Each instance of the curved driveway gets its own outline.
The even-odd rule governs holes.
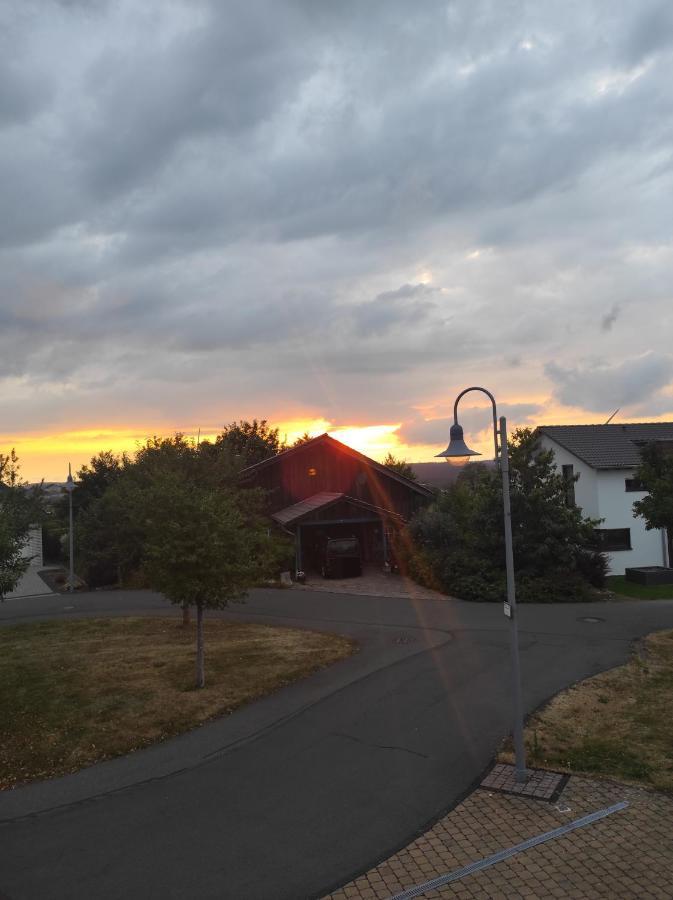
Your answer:
[[[61,779],[0,794],[0,897],[14,900],[219,898],[278,900],[319,897],[398,849],[456,802],[483,771],[510,725],[508,633],[501,606],[269,590],[254,592],[244,606],[233,607],[225,616],[329,630],[357,637],[361,653],[230,716],[160,746]],[[569,683],[625,661],[632,640],[650,631],[673,626],[673,601],[522,606],[520,621],[525,706],[528,712]],[[13,600],[0,606],[0,620],[6,623],[56,616],[176,612],[157,596],[143,591]]]

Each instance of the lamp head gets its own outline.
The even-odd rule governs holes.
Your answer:
[[[482,455],[478,452],[470,449],[465,443],[463,433],[463,428],[457,422],[450,428],[450,439],[449,444],[446,450],[436,455],[438,457],[445,458],[448,462],[452,459]]]

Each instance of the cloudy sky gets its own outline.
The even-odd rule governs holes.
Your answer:
[[[220,2],[0,0],[0,451],[16,445],[28,477],[62,478],[69,458],[77,466],[97,449],[129,447],[150,433],[212,433],[236,418],[266,417],[288,433],[328,430],[376,456],[390,448],[412,460],[428,460],[447,443],[447,418],[458,390],[479,383],[493,390],[511,424],[603,421],[619,406],[617,421],[673,418],[673,5],[667,0],[546,3],[505,0],[419,3],[310,0]],[[486,449],[488,416],[476,397],[464,400],[466,427]]]

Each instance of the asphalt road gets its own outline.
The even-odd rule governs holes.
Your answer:
[[[357,637],[363,649],[356,656],[233,715],[158,747],[51,782],[0,795],[0,896],[6,900],[102,900],[171,898],[283,900],[318,897],[394,852],[454,804],[483,772],[501,738],[511,729],[508,627],[500,606],[268,590],[255,592],[246,604],[225,615],[335,631]],[[520,629],[525,708],[528,712],[568,684],[625,661],[632,640],[653,630],[673,627],[673,602],[521,606]],[[120,592],[11,601],[0,606],[0,621],[7,623],[54,616],[173,612],[156,594]]]

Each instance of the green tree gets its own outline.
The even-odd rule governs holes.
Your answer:
[[[277,560],[278,549],[256,507],[252,493],[232,489],[215,491],[191,484],[169,473],[155,477],[148,494],[144,566],[150,585],[173,603],[186,607],[195,607],[197,616],[196,687],[201,688],[205,683],[205,654],[203,634],[203,619],[206,609],[222,609],[232,601],[242,599],[250,588],[269,575]]]
[[[13,447],[7,456],[0,453],[0,484],[10,488],[17,487],[24,484],[22,477],[20,475],[20,467],[19,459]]]
[[[581,600],[591,596],[591,588],[603,586],[606,570],[606,558],[598,549],[594,530],[598,522],[583,517],[578,507],[567,505],[565,480],[556,470],[552,451],[540,451],[536,434],[530,429],[520,429],[513,434],[510,449],[510,486],[514,558],[518,599],[524,601]],[[502,492],[500,471],[475,463],[465,467],[454,484],[411,521],[409,529],[410,542],[398,551],[412,576],[469,600],[504,600],[506,593]]]
[[[103,494],[79,512],[75,530],[80,573],[90,587],[117,584],[124,587],[138,573],[141,567],[145,533],[143,513],[144,505],[141,490],[129,467],[122,477],[110,484]]]
[[[14,589],[30,563],[30,559],[23,556],[23,550],[26,544],[31,527],[39,523],[42,514],[39,489],[30,490],[21,477],[19,460],[13,447],[8,455],[0,454],[0,599],[4,599],[4,595]]]
[[[132,459],[107,452],[98,455],[79,471],[74,500],[82,490],[85,500],[79,503],[76,513],[76,541],[78,549],[78,570],[90,586],[144,583],[142,564],[146,530],[145,525],[149,486],[162,477],[171,477],[188,485],[218,489],[235,483],[236,466],[229,453],[223,450],[215,452],[205,444],[198,445],[180,433],[167,437],[152,436],[139,448]],[[189,610],[185,607],[184,623],[189,625]]]
[[[643,448],[641,455],[642,461],[634,476],[641,482],[643,489],[648,492],[647,496],[633,503],[634,515],[644,518],[647,529],[667,529],[669,536],[673,534],[673,453],[668,449],[656,444],[649,444]]]
[[[418,481],[411,465],[404,459],[399,459],[389,452],[383,462],[383,465],[391,469],[400,475],[412,481]]]
[[[313,440],[312,436],[306,431],[291,444],[292,448],[296,448]]]
[[[91,586],[115,584],[157,584],[157,558],[163,515],[172,514],[174,522],[189,523],[190,529],[207,527],[194,506],[197,497],[208,508],[205,497],[241,497],[239,512],[246,512],[246,522],[258,520],[263,498],[259,492],[248,490],[239,495],[237,484],[240,461],[230,446],[195,442],[178,433],[171,437],[152,437],[139,447],[133,459],[121,458],[117,461],[113,456],[95,459],[85,469],[85,481],[93,471],[103,470],[106,476],[100,483],[102,490],[79,511],[76,528],[76,540],[78,548],[78,570]],[[279,539],[264,542],[265,550],[271,548],[274,564],[280,565],[281,555],[287,552]],[[190,607],[196,604],[185,594],[182,600],[184,626],[190,623]],[[191,496],[193,501],[183,502],[181,518],[172,499],[177,496],[182,500]],[[213,531],[224,539],[221,522]],[[185,574],[190,571],[183,557],[176,556],[185,566]],[[222,555],[226,559],[227,546],[222,543]]]
[[[73,494],[73,510],[85,509],[105,494],[106,490],[119,480],[130,463],[130,459],[126,453],[116,454],[110,450],[102,451],[92,457],[89,463],[82,466],[76,474],[75,479],[77,486]]]
[[[172,437],[153,436],[147,439],[144,445],[138,448],[133,462],[135,478],[144,480],[155,477],[160,474],[167,474],[172,473],[187,479],[194,479],[199,465],[199,459],[196,442],[177,431]]]
[[[251,421],[242,420],[225,426],[215,442],[215,449],[219,451],[225,451],[236,461],[240,468],[245,468],[256,463],[273,456],[286,449],[286,445],[280,438],[278,428],[270,428],[266,419]]]

